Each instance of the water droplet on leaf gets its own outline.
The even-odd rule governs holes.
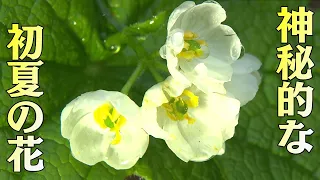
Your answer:
[[[119,45],[110,45],[112,46],[108,47],[108,50],[113,53],[115,54],[119,52],[121,50],[121,46]]]
[[[145,36],[137,36],[137,38],[136,36],[137,40],[142,41],[144,41],[148,38]]]

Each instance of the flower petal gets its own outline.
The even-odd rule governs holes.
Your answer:
[[[190,74],[188,75],[195,74],[193,75],[198,76],[202,79],[198,79],[198,81],[202,80],[204,78],[211,78],[216,81],[222,82],[226,82],[231,80],[231,78],[233,70],[230,64],[223,61],[215,58],[211,56],[207,57],[209,58],[203,59],[195,59],[191,61],[179,61],[179,64],[183,72]]]
[[[172,32],[171,30],[167,37],[166,46],[172,50],[174,51],[172,52],[174,55],[174,56],[181,52],[184,46],[184,31],[181,29],[174,29]],[[167,51],[165,51],[168,53],[171,53]]]
[[[227,91],[233,95],[237,99],[241,102],[241,106],[245,105],[247,103],[252,100],[255,96],[257,92],[259,87],[260,79],[256,78],[259,77],[252,74],[237,74],[233,76],[231,81],[226,83],[224,85]]]
[[[210,127],[215,127],[216,131],[220,132],[222,136],[224,141],[233,137],[234,133],[235,127],[238,123],[238,119],[240,108],[240,103],[237,99],[216,93],[205,94],[201,92],[196,94],[199,98],[199,107],[195,108],[189,110],[191,116],[193,117]]]
[[[187,84],[191,82],[178,70],[178,58],[176,57],[171,53],[167,53],[166,60],[167,58],[167,64],[168,70],[172,77],[184,84]],[[167,47],[167,51],[169,51],[168,49]]]
[[[141,109],[142,113],[142,117],[144,121],[143,125],[143,129],[150,135],[156,138],[164,139],[164,140],[172,138],[170,134],[162,129],[158,123],[157,120],[157,109],[155,106],[154,108],[150,107],[145,107],[143,105]]]
[[[243,57],[233,63],[232,65],[235,74],[246,74],[251,73],[255,71],[259,70],[262,64],[258,58],[250,54],[246,53]]]
[[[162,105],[163,104],[168,102],[168,100],[165,94],[164,94],[162,86],[163,86],[163,83],[158,83],[147,90],[144,96],[142,104],[143,107],[158,107]]]
[[[171,133],[176,137],[172,140],[167,140],[166,142],[169,148],[181,159],[186,162],[190,161],[198,161],[198,162],[207,160],[213,156],[218,154],[223,145],[223,141],[220,131],[214,131],[214,129],[208,126],[208,125],[196,120],[194,124],[190,124],[186,121],[178,121],[167,120],[164,126],[164,130],[165,130]]]
[[[78,160],[84,163],[89,165],[93,165],[101,161],[103,161],[106,156],[111,140],[113,139],[114,133],[109,132],[109,130],[105,130],[101,129],[99,125],[95,123],[92,112],[90,113],[81,118],[81,119],[75,126],[72,132],[70,139],[70,144],[72,155]]]
[[[223,122],[224,128],[222,132],[223,138],[225,141],[233,137],[235,132],[235,128],[238,124],[239,113],[237,116],[230,118],[232,119],[228,119],[224,121]]]
[[[149,141],[149,137],[146,133],[146,132],[139,128],[135,128],[135,126],[132,126],[128,124],[129,125],[124,125],[121,129],[121,140],[119,144],[114,145],[110,145],[106,157],[108,157],[104,159],[107,164],[118,170],[123,169],[128,169],[134,166],[139,159],[143,156],[147,149]]]
[[[176,137],[172,140],[165,140],[171,150],[181,159],[186,162],[190,160],[193,161],[205,161],[216,155],[220,155],[224,153],[224,141],[232,137],[234,133],[234,129],[238,122],[238,115],[240,107],[240,102],[236,99],[215,93],[206,94],[198,90],[194,90],[197,89],[193,87],[189,89],[199,97],[199,106],[195,108],[191,108],[187,111],[190,117],[195,119],[195,123],[189,124],[187,120],[179,121],[173,121],[166,117],[165,114],[161,116],[159,114],[158,119],[165,119],[163,125],[163,129]]]
[[[209,27],[214,28],[221,24],[226,18],[226,14],[225,10],[221,7],[221,5],[215,2],[213,3],[203,3],[192,7],[180,15],[171,29],[182,28],[180,29],[191,31],[197,33],[201,32],[203,29],[207,29]]]
[[[75,126],[80,120],[81,118],[87,114],[91,113],[90,112],[82,111],[83,110],[78,110],[78,111],[71,113],[70,114],[67,118],[61,121],[61,133],[64,138],[69,139],[72,133]],[[65,108],[69,108],[71,107],[67,107]],[[67,110],[68,109],[64,110],[67,111]]]
[[[210,93],[214,92],[224,94],[226,94],[226,92],[225,88],[223,84],[223,82],[221,82],[207,76],[202,75],[198,75],[195,73],[184,73],[187,78],[199,89],[205,93]]]
[[[216,58],[230,63],[236,60],[240,57],[242,45],[237,35],[232,28],[226,25],[222,24],[218,26],[213,28],[206,28],[199,36],[203,39],[204,39],[208,42],[208,46],[210,50],[210,56],[214,56]]]
[[[174,9],[174,10],[171,14],[168,21],[168,25],[167,28],[168,32],[169,32],[176,21],[180,16],[182,13],[194,6],[195,6],[195,2],[191,1],[186,1],[181,4],[181,5]]]
[[[108,91],[108,94],[105,94],[105,97],[100,97],[103,98],[107,98],[107,96],[109,97],[108,101],[112,104],[117,111],[129,121],[134,121],[138,127],[138,122],[140,126],[141,121],[142,123],[141,118],[140,110],[139,108],[134,101],[133,101],[126,95],[120,92],[114,91]]]
[[[73,109],[74,112],[80,110],[85,110],[89,112],[93,112],[95,109],[108,101],[110,97],[113,93],[112,91],[98,90],[96,91],[88,92],[83,94],[77,98],[76,102]]]
[[[151,135],[156,138],[166,139],[170,138],[170,135],[161,128],[157,122],[157,107],[161,106],[163,104],[168,102],[168,100],[162,89],[163,83],[159,83],[149,88],[146,93],[143,100],[141,109],[143,122],[143,129],[150,135]]]
[[[102,98],[100,97],[104,96],[107,91],[99,90],[98,91],[88,92],[83,94],[72,101],[68,104],[66,106],[63,110],[61,114],[61,132],[63,137],[69,139],[72,132],[75,126],[84,115],[94,111],[97,107],[106,102],[109,97],[109,96],[104,97],[106,98]]]
[[[203,92],[191,90],[199,97],[199,106],[196,108],[192,108],[188,110],[192,118],[193,116],[198,121],[202,121],[203,124],[207,124],[207,126],[213,127],[217,128],[217,131],[221,132],[224,141],[225,140],[229,139],[233,136],[235,127],[238,123],[238,116],[240,108],[240,103],[237,99],[223,95],[215,93],[204,94]]]
[[[237,99],[216,93],[211,93],[207,94],[200,92],[199,92],[194,95],[196,95],[200,98],[199,100],[199,104],[198,108],[190,109],[190,111],[194,117],[200,117],[200,119],[205,116],[207,115],[213,117],[217,117],[216,119],[212,118],[211,117],[212,121],[216,125],[223,121],[219,120],[220,119],[224,119],[228,120],[233,119],[237,116],[240,110],[240,103]]]
[[[70,136],[74,127],[78,122],[81,118],[81,114],[79,113],[75,114],[73,111],[73,108],[76,103],[76,100],[77,102],[78,98],[76,98],[66,105],[66,106],[62,111],[60,119],[61,121],[61,133],[64,138],[69,139]],[[85,111],[84,114],[86,113]]]
[[[185,89],[191,86],[191,83],[185,83],[181,81],[178,80],[180,79],[175,79],[174,77],[170,76],[163,82],[162,86],[163,90],[163,91],[169,95],[171,97],[176,97],[181,95]]]
[[[164,124],[163,129],[174,136],[174,138],[169,140],[166,140],[166,143],[171,150],[182,160],[186,162],[187,162],[192,158],[195,156],[191,147],[187,141],[181,133],[179,127],[177,126],[177,122],[175,122],[171,120],[166,116],[161,117],[161,118]]]

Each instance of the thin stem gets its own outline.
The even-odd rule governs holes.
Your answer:
[[[154,78],[158,83],[164,81],[164,79],[156,69],[157,68],[155,68],[151,65],[149,65],[148,68],[150,72]]]
[[[144,64],[141,62],[140,62],[126,83],[123,87],[121,91],[124,94],[128,95],[129,92],[132,87],[138,78],[143,72],[145,68],[144,69]]]
[[[164,80],[163,77],[162,77],[154,66],[155,64],[155,55],[154,53],[150,55],[148,53],[139,43],[136,39],[132,38],[129,38],[128,44],[129,44],[131,48],[135,51],[138,57],[139,59],[140,57],[140,62],[144,64],[149,70],[154,79],[158,82],[162,82]],[[148,61],[148,60],[150,57],[152,61]],[[158,56],[158,53],[157,54]]]

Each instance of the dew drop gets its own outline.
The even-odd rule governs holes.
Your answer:
[[[151,20],[149,23],[150,25],[154,23],[154,20]]]
[[[164,59],[166,59],[166,45],[165,45],[161,47],[159,51],[160,56]]]
[[[241,45],[241,50],[240,54],[239,59],[243,57],[245,53],[245,49],[243,45]]]
[[[80,40],[85,41],[85,38],[83,38]]]
[[[77,22],[73,21],[73,25],[77,25]]]
[[[239,40],[238,42],[237,42],[233,45],[231,49],[230,54],[233,60],[236,60],[242,57],[244,53],[244,48]]]
[[[136,36],[137,40],[142,41],[144,41],[148,38],[145,36],[137,36],[137,38]]]
[[[111,53],[115,54],[119,52],[121,50],[121,46],[119,45],[112,45],[108,47],[108,49]]]

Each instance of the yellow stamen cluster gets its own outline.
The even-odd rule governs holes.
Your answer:
[[[200,57],[204,55],[204,53],[202,49],[201,50],[201,45],[206,45],[206,42],[203,40],[198,40],[198,35],[190,31],[185,31],[184,36],[184,47],[182,51],[177,55],[179,57],[177,58],[182,58],[187,60],[191,60],[196,57]]]
[[[121,140],[120,128],[126,123],[126,119],[121,115],[118,112],[110,103],[106,103],[97,108],[94,112],[94,119],[97,124],[103,129],[110,128],[110,131],[115,132],[115,137],[112,141],[111,144],[114,145],[118,144]]]
[[[187,90],[183,90],[185,91],[180,96],[173,98],[171,98],[169,102],[162,105],[162,107],[164,107],[168,116],[171,120],[176,121],[187,120],[189,124],[193,124],[195,121],[195,119],[189,116],[188,111],[189,108],[195,108],[199,106],[199,100],[198,96],[194,95],[191,91]]]

